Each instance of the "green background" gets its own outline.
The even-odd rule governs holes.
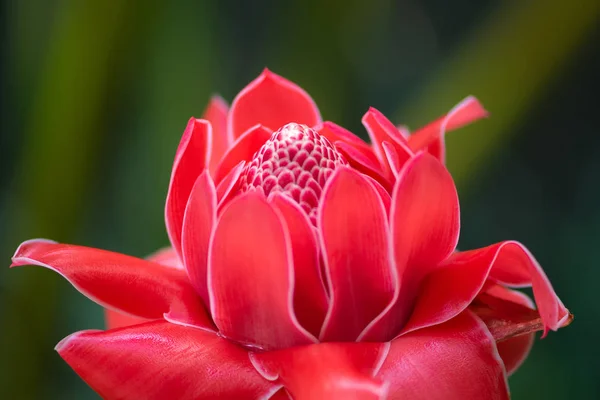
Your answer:
[[[339,123],[365,137],[359,119],[371,105],[414,129],[444,113],[468,94],[479,96],[492,117],[448,136],[448,164],[457,182],[462,206],[462,250],[506,239],[519,239],[531,249],[546,270],[561,298],[576,316],[572,326],[537,342],[527,363],[510,381],[514,399],[600,399],[600,360],[595,337],[600,327],[598,245],[600,238],[600,137],[598,118],[600,83],[600,3],[596,0],[538,0],[316,1],[163,1],[3,0],[0,46],[1,113],[0,118],[0,251],[6,268],[0,268],[0,399],[97,399],[52,349],[61,338],[76,330],[102,327],[101,311],[56,274],[39,268],[7,269],[14,249],[24,239],[44,237],[143,256],[167,244],[163,220],[163,207],[174,151],[189,116],[200,116],[211,93],[220,92],[228,101],[266,66],[303,86],[318,103],[325,119]]]

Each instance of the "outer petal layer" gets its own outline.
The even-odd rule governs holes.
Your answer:
[[[209,121],[212,127],[212,147],[211,156],[208,165],[209,170],[213,178],[217,166],[222,157],[230,146],[229,138],[227,134],[227,126],[228,104],[219,96],[213,96],[210,101],[203,115],[203,119]]]
[[[405,332],[445,321],[464,310],[484,288],[486,282],[501,282],[518,286],[533,286],[534,297],[544,326],[545,334],[549,329],[556,330],[565,324],[569,317],[569,313],[557,296],[542,269],[527,249],[518,242],[506,241],[475,250],[454,253],[441,268],[430,275],[425,282],[421,295],[410,320],[404,330]]]
[[[85,331],[76,333],[66,338],[57,345],[56,349],[61,356],[75,371],[84,380],[103,398],[129,400],[148,399],[235,399],[267,397],[278,389],[277,385],[262,378],[251,364],[245,351],[213,333],[160,321],[127,328],[108,331]]]
[[[223,211],[215,231],[210,251],[208,276],[211,313],[222,335],[244,344],[258,347],[266,350],[310,343],[316,341],[297,321],[293,308],[294,277],[291,241],[282,219],[262,195],[257,192],[248,192],[232,200]]]
[[[255,125],[260,124],[275,131],[287,123],[292,122],[313,126],[321,122],[320,114],[316,105],[307,93],[297,85],[270,71],[265,69],[262,74],[239,93],[232,103],[228,121],[228,128],[230,140],[235,140],[245,131]]]
[[[422,330],[400,337],[392,342],[390,351],[378,377],[390,383],[389,400],[403,399],[424,400],[508,400],[509,396],[504,368],[493,339],[482,322],[475,316],[467,311],[444,324]]]
[[[107,329],[111,329],[140,324],[149,320],[133,316],[109,309],[104,309],[105,319],[105,325]],[[161,249],[150,255],[147,259],[152,262],[163,265],[167,267],[183,270],[184,268],[178,256],[171,247]]]
[[[206,169],[198,178],[191,192],[185,213],[182,238],[182,253],[186,270],[191,283],[208,308],[209,300],[207,282],[208,260],[209,244],[217,216],[217,197],[215,185]]]
[[[29,240],[20,245],[13,257],[13,267],[31,264],[48,268],[62,275],[79,291],[102,306],[146,319],[160,319],[166,317],[183,323],[212,329],[212,325],[203,308],[200,300],[191,286],[184,271],[166,267],[144,260],[103,250],[71,245],[67,245],[41,240]]]
[[[212,130],[210,122],[191,118],[178,147],[175,158],[166,203],[165,212],[166,228],[174,249],[181,257],[181,238],[183,221],[185,210],[191,190],[197,178],[207,166],[210,156],[212,137]]]
[[[422,150],[426,150],[442,162],[445,162],[445,145],[444,140],[446,131],[457,129],[487,116],[487,112],[475,97],[469,96],[459,103],[449,112],[444,116],[416,131],[409,137],[408,142],[411,149],[416,152]]]
[[[386,356],[390,345],[386,343],[322,343],[320,344],[298,347],[272,352],[251,354],[251,359],[256,368],[265,378],[282,383],[286,389],[295,400],[328,399],[334,400],[371,399],[384,399],[388,387],[382,382],[373,378]]]
[[[396,288],[397,281],[394,277],[389,252],[389,229],[384,205],[378,192],[370,182],[352,169],[343,167],[335,171],[325,187],[320,205],[318,225],[325,263],[325,269],[330,287],[331,302],[320,338],[323,341],[351,341],[356,340],[361,331],[388,305]]]

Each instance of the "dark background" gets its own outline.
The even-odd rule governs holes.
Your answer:
[[[529,360],[510,381],[514,399],[600,399],[600,360],[595,337],[600,327],[598,299],[600,220],[600,133],[598,126],[600,79],[600,4],[597,0],[557,1],[553,0],[299,1],[155,1],[3,0],[0,46],[0,130],[0,251],[6,267],[0,269],[0,399],[97,399],[52,349],[61,338],[76,330],[102,327],[101,311],[56,274],[39,268],[8,269],[12,252],[23,239],[45,237],[143,256],[167,244],[162,210],[175,149],[189,116],[200,116],[211,93],[220,92],[228,101],[266,66],[303,86],[318,103],[325,119],[340,123],[364,137],[360,119],[370,105],[414,129],[442,114],[467,95],[476,94],[490,112],[492,117],[448,136],[448,163],[457,183],[462,204],[462,250],[506,239],[523,241],[538,258],[567,307],[576,315],[573,325],[536,343]]]

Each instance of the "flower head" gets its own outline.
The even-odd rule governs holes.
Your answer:
[[[202,120],[191,118],[177,149],[165,208],[166,226],[172,246],[144,260],[101,250],[40,240],[25,241],[13,256],[13,266],[33,264],[56,270],[88,297],[107,308],[108,331],[79,331],[57,344],[57,351],[94,390],[107,399],[221,398],[368,399],[508,399],[506,376],[521,364],[531,347],[535,330],[557,330],[571,319],[538,263],[523,245],[512,240],[465,252],[456,250],[459,233],[459,201],[453,181],[445,166],[444,133],[488,115],[476,99],[470,96],[444,116],[414,133],[395,125],[373,107],[361,119],[372,141],[368,144],[333,122],[323,122],[314,102],[302,88],[266,70],[234,99],[230,110],[221,98],[213,98]],[[510,288],[532,286],[535,305],[527,296]]]

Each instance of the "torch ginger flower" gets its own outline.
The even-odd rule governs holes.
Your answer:
[[[13,256],[13,266],[32,264],[50,268],[68,279],[79,291],[107,309],[108,331],[79,331],[61,341],[55,350],[93,389],[106,399],[188,399],[211,398],[259,399],[508,399],[507,378],[527,356],[536,330],[555,330],[571,321],[570,317],[535,258],[520,243],[508,241],[465,252],[456,250],[459,233],[459,205],[455,185],[444,165],[444,134],[487,115],[478,101],[470,96],[440,119],[412,134],[372,108],[362,118],[372,142],[368,144],[335,123],[323,122],[314,101],[298,86],[267,70],[237,95],[230,108],[219,98],[212,99],[203,119],[190,119],[177,150],[166,203],[166,226],[172,247],[144,260],[112,252],[42,240],[25,241]],[[526,296],[510,288],[532,286],[536,305]]]

